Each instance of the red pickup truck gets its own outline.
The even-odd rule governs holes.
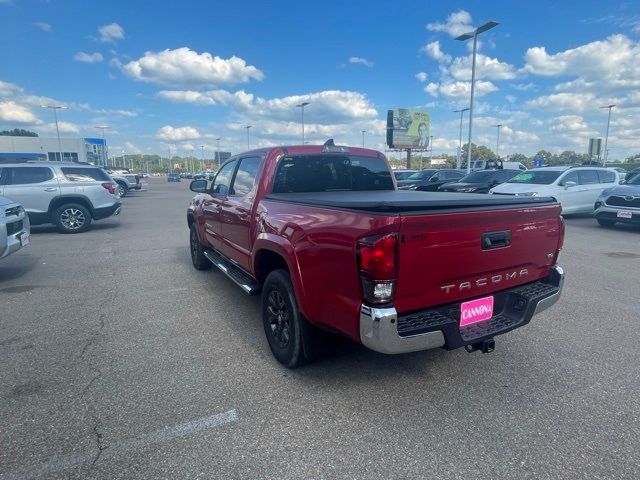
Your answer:
[[[323,145],[277,147],[250,151],[228,159],[209,186],[206,180],[193,180],[191,190],[197,193],[187,209],[192,263],[196,269],[219,268],[250,295],[262,294],[262,314],[265,333],[274,356],[288,367],[298,366],[313,357],[321,334],[334,331],[381,353],[395,354],[435,348],[493,351],[495,336],[527,324],[534,315],[556,303],[562,291],[564,272],[556,263],[563,244],[564,225],[559,204],[548,198],[397,190],[387,159],[381,153],[368,149],[337,146],[330,140]]]

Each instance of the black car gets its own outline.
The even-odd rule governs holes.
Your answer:
[[[409,176],[406,180],[398,181],[398,188],[403,190],[436,191],[443,184],[461,179],[466,174],[463,171],[454,169],[424,169],[426,170],[421,170]]]
[[[180,174],[176,173],[170,173],[168,176],[167,181],[170,182],[180,182],[181,180]]]
[[[401,169],[394,169],[393,172],[394,176],[397,181],[401,181],[405,180],[410,176],[419,171],[417,170]]]
[[[459,181],[447,183],[441,186],[438,190],[445,192],[485,193],[487,193],[492,188],[511,179],[516,175],[522,171],[516,170],[502,170],[486,170],[476,171],[462,177]]]

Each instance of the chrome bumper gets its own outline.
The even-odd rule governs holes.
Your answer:
[[[552,284],[558,286],[558,291],[554,294],[539,301],[534,312],[534,316],[535,315],[549,308],[555,304],[559,299],[562,293],[564,282],[564,278],[565,276],[563,267],[556,265],[551,268],[550,277],[549,275]]]
[[[397,332],[397,313],[395,308],[378,308],[362,305],[360,313],[360,338],[363,345],[372,350],[387,354],[399,354],[441,347],[446,343],[442,332],[438,331],[407,337],[400,337]]]
[[[372,350],[387,354],[399,354],[442,347],[447,343],[447,348],[451,348],[453,342],[450,335],[447,342],[442,329],[410,336],[399,336],[397,328],[398,313],[395,308],[380,308],[372,307],[362,304],[359,318],[360,326],[360,339],[363,345]],[[530,309],[521,324],[526,324],[532,316],[549,308],[558,301],[562,293],[564,281],[564,269],[557,265],[552,267],[548,279],[550,284],[558,287],[558,291],[551,295],[538,301],[532,314]],[[452,325],[457,333],[458,329],[457,323]],[[459,333],[454,334],[459,337]]]

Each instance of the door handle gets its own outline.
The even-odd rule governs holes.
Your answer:
[[[57,188],[53,187],[48,187],[44,189],[44,191],[49,192],[53,192],[58,190]]]

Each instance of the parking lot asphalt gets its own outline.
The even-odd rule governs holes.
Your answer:
[[[561,260],[567,275],[563,299],[527,326],[496,338],[496,352],[488,354],[438,350],[388,357],[342,340],[325,358],[298,370],[286,370],[272,358],[262,329],[258,298],[248,297],[218,271],[201,272],[191,268],[185,210],[191,195],[187,182],[167,183],[165,178],[151,178],[147,190],[124,198],[122,215],[98,222],[86,234],[64,235],[47,226],[33,228],[31,245],[0,263],[0,479],[17,478],[254,478],[637,478],[640,473],[640,281],[640,229],[625,227],[603,229],[591,217],[568,218],[565,247]]]

